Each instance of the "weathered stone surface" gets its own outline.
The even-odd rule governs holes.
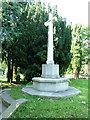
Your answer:
[[[27,86],[23,88],[22,91],[31,95],[36,95],[50,97],[59,97],[63,98],[64,97],[68,97],[79,94],[80,93],[82,92],[77,89],[73,87],[69,87],[68,90],[59,92],[45,92],[37,90],[34,89],[33,86]]]
[[[44,91],[46,91],[49,92],[47,91],[51,92],[49,91],[55,92],[60,91],[64,91],[68,89],[68,84],[69,80],[65,78],[43,78],[39,77],[35,77],[31,80],[33,80],[33,88],[37,90]]]
[[[27,101],[27,100],[22,98],[17,100],[15,100],[12,98],[11,97],[9,91],[11,89],[6,89],[1,92],[3,93],[0,93],[0,103],[1,101],[0,106],[0,120],[4,118],[8,118],[13,112],[16,112],[14,111],[18,108],[16,107],[19,107],[20,104]]]
[[[42,73],[41,77],[48,78],[59,78],[60,77],[59,74],[59,65],[57,64],[42,64]]]
[[[15,111],[19,106],[20,104],[27,101],[26,99],[21,99],[17,101],[15,101],[3,112],[2,113],[0,116],[0,119],[4,118],[8,118],[14,111],[15,113]]]
[[[8,106],[12,104],[12,103],[16,101],[13,99],[12,98],[8,93],[9,92],[3,92],[1,96],[3,103],[7,105]]]

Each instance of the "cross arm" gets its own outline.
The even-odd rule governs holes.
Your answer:
[[[48,26],[50,22],[52,22],[57,21],[57,17],[53,17],[53,18],[49,20],[44,23],[45,26]]]

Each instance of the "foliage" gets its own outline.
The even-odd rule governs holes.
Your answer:
[[[34,119],[39,118],[43,119],[44,118],[75,118],[75,119],[79,118],[83,119],[88,118],[88,80],[86,79],[79,79],[77,80],[73,79],[70,81],[72,81],[70,85],[77,88],[77,89],[81,90],[82,93],[76,96],[75,96],[68,98],[49,98],[37,96],[32,96],[25,93],[22,93],[21,90],[24,86],[22,86],[12,87],[11,96],[15,99],[17,99],[24,98],[28,100],[27,102],[22,104],[16,111],[16,112],[11,115],[10,118],[14,119],[15,118],[21,118],[25,119],[30,118]],[[30,85],[31,85],[31,83],[27,84]]]
[[[9,2],[3,2],[2,5],[2,59],[6,61],[8,67],[8,71],[7,75],[9,83],[11,79],[11,83],[12,82],[13,76],[13,68],[14,64],[16,66],[18,61],[19,61],[23,60],[19,58],[21,57],[18,58],[17,56],[18,56],[22,53],[18,46],[18,41],[19,41],[18,37],[20,37],[20,28],[18,27],[19,21],[20,18],[21,20],[21,16],[23,13],[21,11],[21,7],[22,9],[25,5],[25,3]],[[23,6],[20,5],[24,4],[23,5]]]
[[[11,81],[12,83],[13,75],[13,70],[15,66],[15,72],[17,76],[18,71],[24,75],[26,80],[30,81],[32,77],[36,76],[40,76],[41,72],[41,66],[46,60],[47,43],[48,35],[48,28],[44,26],[44,21],[45,23],[48,19],[48,10],[45,9],[45,5],[42,6],[40,0],[39,1],[35,3],[34,0],[29,1],[31,2],[3,2],[2,9],[2,28],[2,33],[3,37],[2,42],[2,52],[3,60],[6,61],[8,68],[8,79],[9,83]],[[67,25],[66,21],[62,19],[62,18],[58,16],[57,9],[56,12],[54,14],[57,16],[58,20],[55,24],[54,22],[56,33],[54,36],[54,47],[55,59],[55,63],[61,64],[60,65],[60,74],[62,75],[65,71],[67,68],[69,64],[71,59],[71,55],[70,51],[71,47],[71,25]],[[49,8],[47,9],[50,9],[50,5]]]
[[[29,20],[30,24],[28,22],[28,26],[24,28],[26,29],[26,31],[23,35],[23,39],[25,39],[27,43],[27,48],[25,45],[26,49],[25,55],[26,57],[26,62],[23,64],[21,64],[20,69],[21,72],[24,73],[25,77],[26,75],[26,79],[32,80],[30,79],[34,76],[40,76],[41,72],[41,64],[44,63],[45,63],[46,57],[47,41],[47,28],[45,28],[44,23],[45,22],[47,18],[47,14],[43,9],[41,5],[41,3],[37,3],[36,6],[36,8],[34,10],[34,16],[32,20]],[[28,34],[27,32],[28,30]]]
[[[6,69],[6,65],[4,61],[2,64],[1,60],[0,58],[0,71],[2,71],[4,75]]]
[[[68,70],[70,71],[71,68],[72,72],[73,73],[75,78],[78,78],[79,76],[79,74],[81,70],[83,64],[87,64],[88,59],[87,61],[88,53],[88,45],[87,40],[88,40],[87,36],[87,32],[86,28],[85,28],[81,25],[77,24],[71,29],[73,29],[72,36],[72,44],[71,51],[73,54],[72,60],[70,65],[69,66]]]
[[[54,35],[55,37],[54,43],[55,45],[54,50],[55,58],[55,62],[59,64],[60,68],[60,75],[64,74],[68,67],[70,63],[72,55],[70,52],[71,48],[71,44],[72,36],[71,25],[67,25],[66,20],[63,20],[62,17],[56,16],[58,17],[58,21],[55,26],[56,26],[56,34]]]

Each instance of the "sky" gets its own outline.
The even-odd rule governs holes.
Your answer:
[[[66,18],[68,22],[72,22],[72,24],[77,24],[78,23],[86,25],[88,25],[88,3],[90,0],[43,0],[46,1],[46,5],[48,2],[53,6],[53,5],[57,5],[59,15],[61,15],[61,16]]]
[[[71,24],[77,24],[78,23],[86,25],[88,25],[88,3],[90,0],[40,0],[46,2],[46,4],[50,3],[52,6],[57,5],[59,15],[63,17],[64,18],[66,18],[68,23],[71,22],[73,23]],[[3,1],[5,0],[1,0]],[[20,0],[22,1],[24,0]]]

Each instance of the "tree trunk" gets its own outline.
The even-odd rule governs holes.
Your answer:
[[[74,73],[74,77],[75,79],[79,79],[79,72],[76,70]]]
[[[10,82],[10,72],[11,74],[10,69],[10,60],[8,58],[8,66],[7,77],[7,81]]]
[[[13,80],[13,61],[12,59],[11,70],[11,83]]]
[[[15,66],[15,76],[17,76],[17,66]]]

